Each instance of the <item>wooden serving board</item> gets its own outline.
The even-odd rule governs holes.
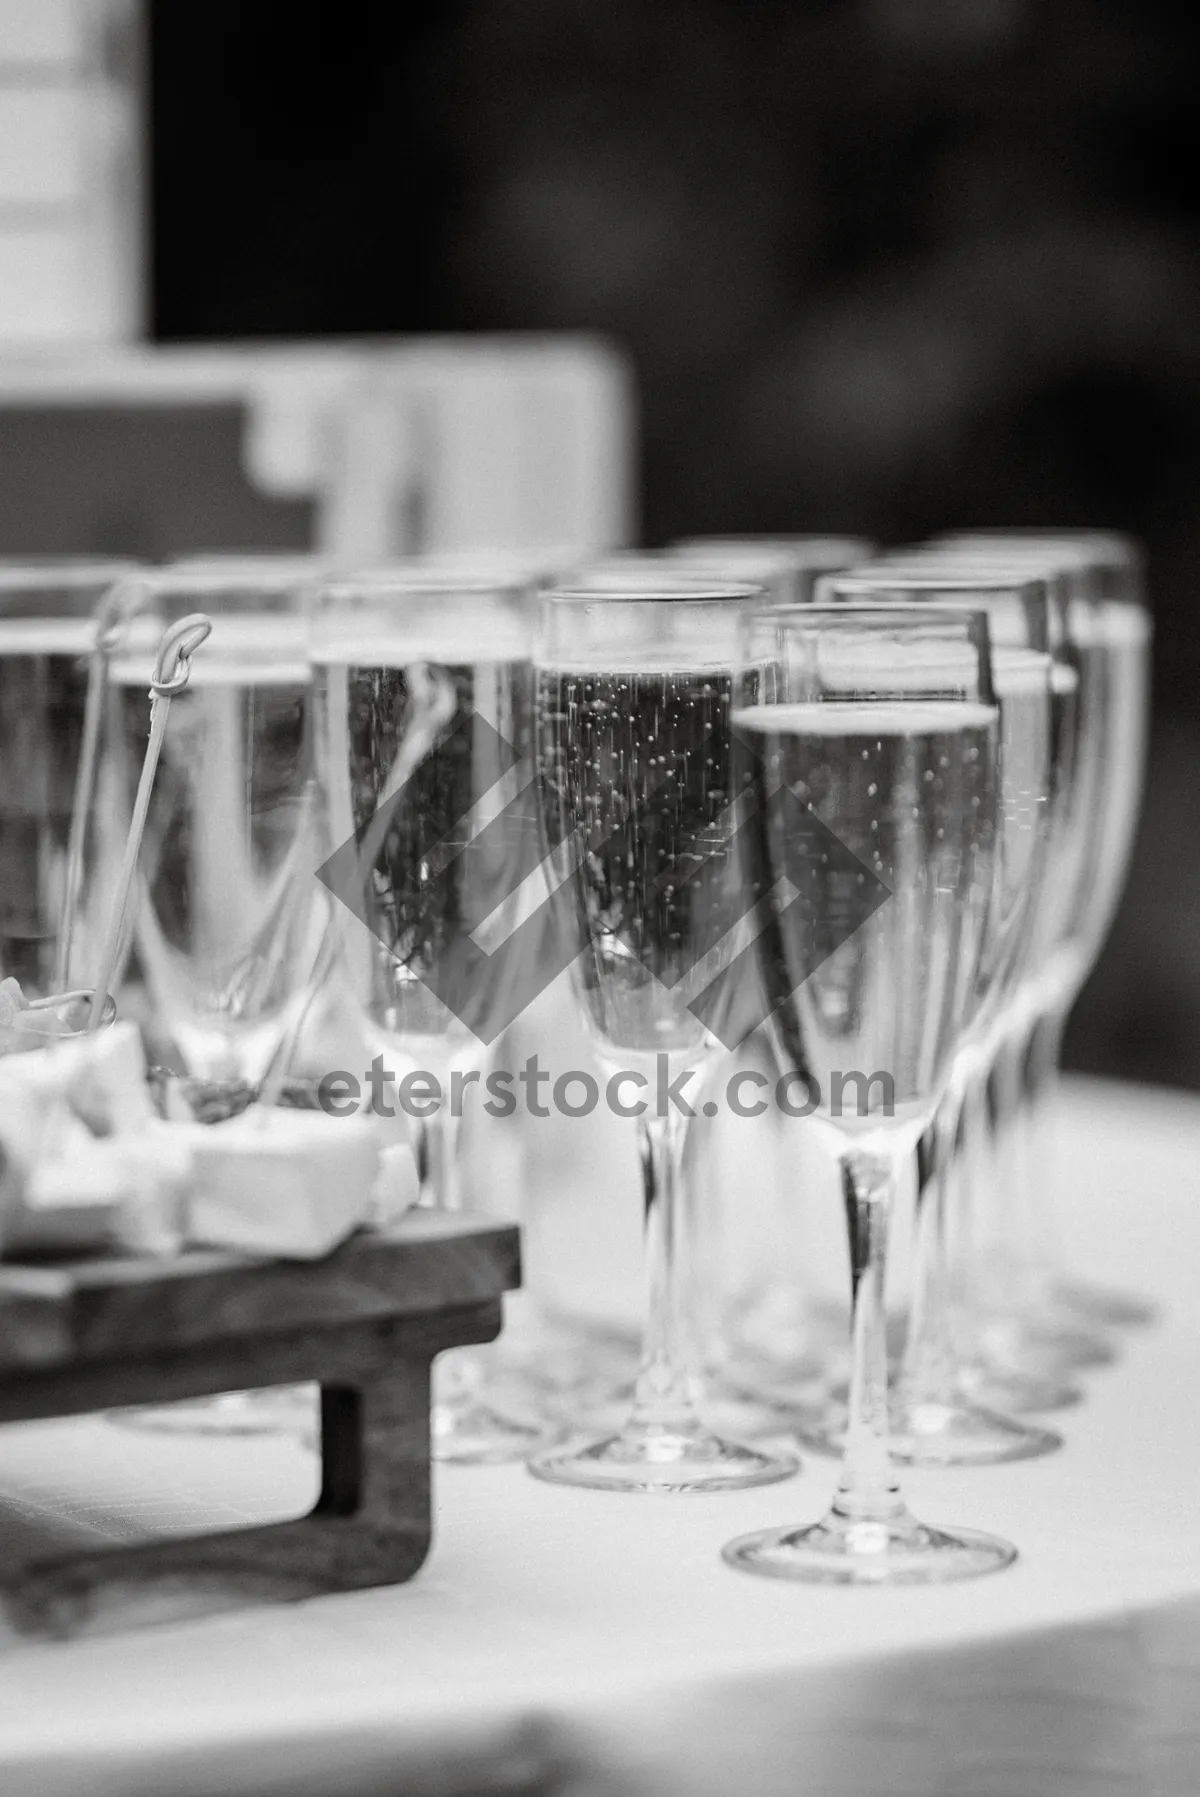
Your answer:
[[[33,1562],[0,1578],[0,1602],[15,1628],[64,1635],[125,1604],[144,1608],[148,1586],[176,1595],[181,1612],[401,1582],[417,1572],[430,1545],[430,1383],[432,1359],[445,1348],[493,1340],[500,1330],[502,1293],[520,1283],[517,1227],[470,1214],[417,1210],[384,1234],[359,1234],[319,1264],[263,1260],[198,1250],[169,1261],[100,1257],[72,1262],[0,1263],[0,1423],[185,1399],[236,1390],[315,1382],[321,1393],[321,1490],[312,1512],[300,1518],[239,1531],[75,1552]]]

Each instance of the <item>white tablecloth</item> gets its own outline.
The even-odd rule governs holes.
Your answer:
[[[1200,1099],[1078,1081],[1064,1098],[1069,1186],[1063,1207],[1084,1270],[1159,1296],[1166,1314],[1156,1330],[1129,1335],[1122,1363],[1093,1377],[1087,1405],[1060,1418],[1068,1447],[1044,1462],[910,1477],[911,1502],[927,1519],[992,1528],[1020,1544],[1018,1565],[989,1580],[932,1590],[829,1591],[747,1579],[720,1564],[722,1542],[755,1526],[815,1516],[831,1490],[832,1465],[811,1457],[797,1481],[755,1492],[661,1500],[554,1490],[511,1468],[437,1470],[435,1548],[410,1585],[59,1644],[0,1646],[0,1792],[116,1794],[461,1792],[710,1793],[1003,1797],[1051,1793],[1194,1793],[1200,1786],[1200,1252]],[[120,1536],[150,1525],[213,1527],[301,1509],[314,1484],[311,1458],[290,1442],[163,1441],[89,1422],[18,1427],[0,1436],[0,1536],[43,1527],[49,1514],[67,1535]]]

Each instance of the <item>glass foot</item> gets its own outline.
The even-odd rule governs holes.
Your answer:
[[[884,1523],[844,1518],[832,1509],[821,1522],[805,1527],[785,1527],[748,1534],[730,1541],[722,1551],[722,1558],[733,1568],[765,1577],[802,1582],[844,1585],[929,1584],[982,1576],[1003,1569],[1017,1558],[1016,1548],[1000,1538],[970,1530],[943,1530],[920,1523],[905,1510]]]
[[[615,1332],[567,1325],[547,1326],[514,1344],[502,1339],[497,1349],[497,1358],[505,1376],[516,1379],[531,1392],[542,1394],[549,1400],[567,1399],[602,1400],[623,1389],[629,1395],[639,1363],[638,1340],[621,1336]]]
[[[539,1479],[553,1483],[603,1490],[657,1493],[681,1493],[739,1489],[770,1483],[792,1476],[800,1469],[797,1457],[785,1451],[768,1452],[718,1437],[699,1424],[679,1429],[633,1427],[601,1441],[565,1446],[539,1454],[529,1461],[529,1471]]]
[[[789,1452],[794,1451],[793,1405],[785,1409],[746,1393],[707,1381],[698,1405],[704,1423],[719,1436],[741,1442],[759,1443],[765,1440],[785,1443]],[[628,1404],[616,1426],[628,1416]]]
[[[989,1410],[1010,1417],[1057,1411],[1074,1407],[1083,1400],[1083,1388],[1067,1377],[1038,1376],[1011,1368],[985,1364],[964,1369],[959,1382],[969,1401]]]
[[[1078,1371],[1110,1365],[1118,1358],[1118,1349],[1109,1334],[1082,1326],[1077,1316],[1072,1319],[1057,1305],[1042,1303],[1010,1317],[998,1319],[983,1328],[980,1338],[985,1356],[1000,1365],[1034,1377],[1060,1378]]]
[[[1082,1280],[1066,1279],[1055,1284],[1053,1295],[1069,1314],[1101,1328],[1139,1328],[1152,1326],[1159,1318],[1159,1308],[1148,1299],[1136,1294]]]
[[[1099,1331],[1086,1329],[1062,1320],[1060,1312],[1055,1316],[1038,1317],[1018,1333],[1014,1358],[1018,1366],[1034,1373],[1067,1373],[1113,1365],[1119,1356],[1119,1350],[1111,1337]]]
[[[445,1400],[435,1400],[431,1413],[431,1451],[434,1461],[445,1464],[503,1464],[521,1461],[547,1441],[547,1430],[502,1414],[478,1396],[463,1392]]]
[[[996,1464],[1042,1456],[1063,1446],[1060,1435],[963,1401],[906,1404],[896,1399],[889,1408],[889,1450],[894,1461],[926,1468]],[[794,1432],[801,1446],[826,1456],[839,1458],[845,1449],[846,1409],[844,1402],[829,1402],[821,1412],[801,1420]]]
[[[1063,1447],[1062,1437],[1054,1431],[1025,1423],[986,1408],[961,1401],[898,1403],[891,1409],[889,1446],[892,1458],[900,1463],[925,1468],[998,1464],[1039,1457]]]
[[[704,1383],[709,1400],[747,1406],[755,1410],[774,1413],[778,1417],[790,1417],[800,1410],[811,1407],[817,1397],[826,1387],[828,1368],[814,1357],[796,1362],[794,1366],[758,1364],[752,1365],[740,1361],[709,1373]]]

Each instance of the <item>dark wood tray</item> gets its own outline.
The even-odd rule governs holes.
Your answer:
[[[321,1490],[312,1512],[298,1519],[238,1531],[71,1553],[29,1563],[0,1580],[0,1599],[14,1627],[31,1632],[67,1633],[157,1586],[186,1600],[186,1610],[219,1608],[231,1602],[289,1599],[406,1580],[420,1567],[430,1546],[430,1368],[442,1349],[491,1340],[500,1332],[502,1293],[520,1283],[517,1227],[476,1216],[422,1210],[411,1213],[387,1233],[357,1235],[319,1264],[261,1260],[197,1250],[169,1262],[109,1257],[66,1262],[0,1263],[0,1422],[52,1417],[285,1384],[316,1382],[321,1392]]]

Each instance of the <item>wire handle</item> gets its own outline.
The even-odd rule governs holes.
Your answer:
[[[212,621],[204,614],[198,613],[189,615],[167,629],[160,641],[150,688],[151,698],[170,699],[185,689],[189,681],[191,658],[212,631]]]

